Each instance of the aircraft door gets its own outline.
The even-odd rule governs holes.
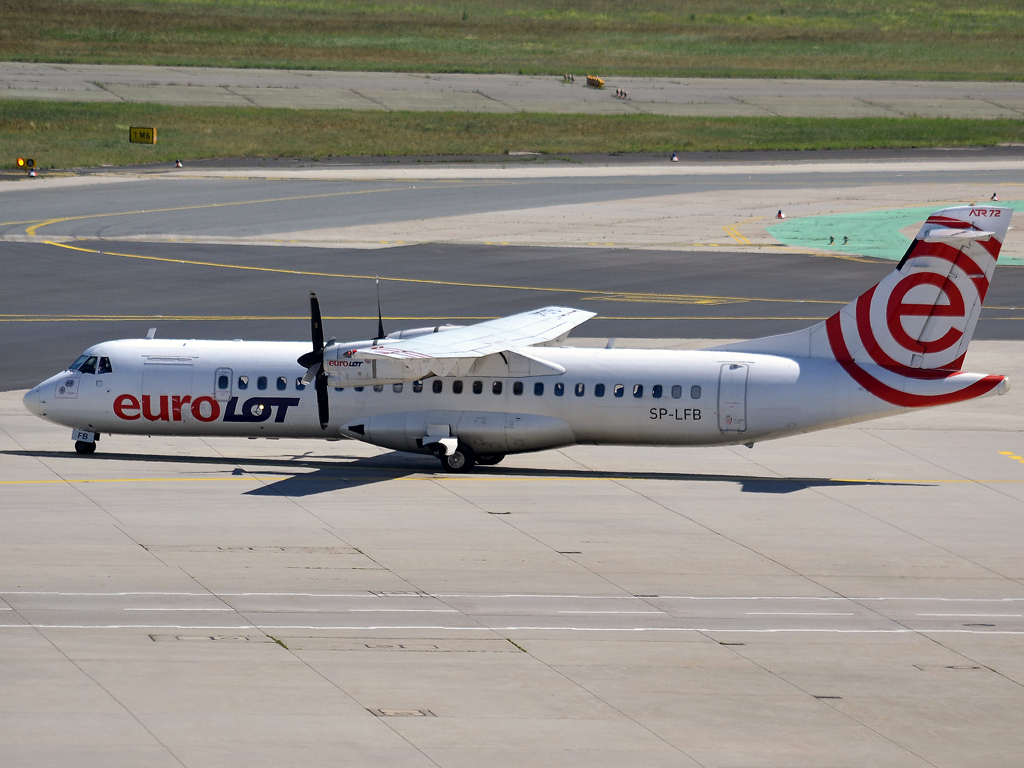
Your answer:
[[[749,365],[738,363],[730,363],[721,365],[720,374],[718,404],[718,421],[719,429],[723,432],[745,432],[747,427],[746,420],[746,394]]]
[[[231,398],[232,394],[232,383],[233,371],[229,368],[219,368],[215,370],[214,385],[214,396],[217,401],[221,402],[225,402]]]
[[[161,360],[150,359],[143,364],[142,395],[143,416],[149,421],[188,421],[189,407],[182,408],[174,405],[184,396],[191,396],[193,383],[193,366],[190,359],[176,360],[171,359]]]

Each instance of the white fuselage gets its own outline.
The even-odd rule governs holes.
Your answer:
[[[423,437],[441,425],[478,453],[501,454],[533,451],[573,444],[664,445],[701,445],[751,443],[904,411],[867,393],[833,360],[721,351],[686,351],[549,347],[529,349],[565,369],[563,374],[512,378],[479,377],[433,378],[420,382],[329,389],[330,423],[320,429],[314,386],[300,383],[305,371],[295,360],[309,349],[309,343],[182,340],[120,340],[95,345],[86,354],[110,360],[110,373],[63,372],[44,381],[24,396],[27,409],[50,421],[94,433],[164,435],[208,435],[275,438],[355,438],[396,450],[424,452]]]

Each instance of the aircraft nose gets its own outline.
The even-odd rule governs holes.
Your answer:
[[[40,388],[37,386],[26,393],[23,399],[23,404],[27,410],[37,416],[41,415],[42,411],[40,400]]]

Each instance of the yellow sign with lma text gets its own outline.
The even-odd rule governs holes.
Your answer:
[[[130,143],[157,144],[157,131],[155,127],[130,127]]]

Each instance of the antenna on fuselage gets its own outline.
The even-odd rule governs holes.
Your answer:
[[[154,327],[149,329],[146,337],[149,341],[150,340],[154,339],[156,335],[157,329],[158,328]]]

